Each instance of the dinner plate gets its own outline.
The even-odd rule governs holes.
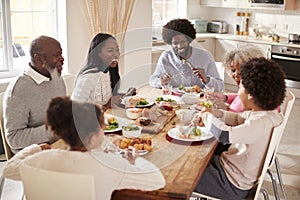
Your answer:
[[[114,134],[107,134],[106,136],[108,140],[112,143],[114,147],[112,148],[114,153],[120,154],[124,154],[128,149],[128,148],[124,149],[121,149],[119,146],[120,139],[124,138],[124,136],[122,136]],[[151,151],[145,150],[135,150],[135,154],[136,153],[141,156],[144,155],[148,154]],[[153,143],[151,146],[152,150],[153,148]],[[135,147],[130,147],[130,148],[134,148]],[[129,138],[128,138],[128,139],[132,140]]]
[[[159,95],[161,96],[157,96],[155,100],[159,97],[161,97],[165,100],[166,100],[170,99],[175,101],[176,102],[180,102],[181,100],[181,98],[177,96],[171,95]]]
[[[168,136],[174,139],[187,142],[194,142],[207,140],[213,137],[213,135],[211,133],[207,132],[206,128],[204,127],[199,127],[198,125],[197,129],[198,127],[201,131],[201,136],[195,136],[195,138],[191,139],[185,138],[181,138],[179,135],[181,134],[178,130],[177,128],[173,128],[169,130],[167,134],[168,134]]]
[[[146,101],[149,103],[145,105],[136,105],[137,108],[145,108],[151,106],[156,102],[151,99],[146,98]]]
[[[181,95],[188,93],[197,93],[195,92],[190,92],[190,89],[193,87],[189,86],[184,86],[184,88],[183,89],[179,89],[179,87],[177,87],[173,88],[173,92],[177,93],[178,94],[183,94]],[[199,93],[201,92],[196,92]]]
[[[151,99],[147,98],[145,98],[148,103],[149,104],[143,105],[137,105],[134,107],[141,108],[145,108],[151,106],[156,102]],[[137,96],[126,96],[128,97],[124,97],[121,101],[121,104],[125,105],[126,103],[127,102],[128,102],[130,98],[143,98],[145,97]]]

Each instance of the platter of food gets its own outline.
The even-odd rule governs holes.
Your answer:
[[[196,104],[191,105],[190,108],[191,110],[200,111],[201,111],[203,107],[212,108],[213,106],[214,105],[210,102],[206,101],[201,101],[203,102],[199,102]]]
[[[183,94],[181,95],[188,93],[201,93],[202,91],[201,87],[199,85],[187,86],[182,86],[181,84],[181,86],[174,88],[173,87],[173,92],[179,94]]]
[[[106,116],[104,117],[105,125],[104,132],[107,133],[109,133],[119,131],[121,130],[121,127],[119,121],[114,117],[110,116]]]
[[[160,95],[159,97],[158,95],[155,101],[158,102],[163,102],[161,101],[175,103],[180,101],[181,99],[180,97],[172,95]]]
[[[104,122],[105,124],[104,133],[110,133],[123,130],[122,129],[122,126],[133,123],[135,121],[127,119],[112,115],[112,114],[105,113],[104,116]]]
[[[151,139],[149,138],[138,137],[136,138],[128,138],[121,136],[113,134],[109,134],[107,135],[106,135],[112,143],[118,147],[118,149],[117,153],[121,153],[131,148],[134,148],[136,153],[137,153],[140,155],[144,155],[149,153],[153,149],[153,145]]]
[[[144,108],[149,107],[153,105],[154,105],[155,102],[151,99],[137,96],[129,96],[124,98],[123,98],[121,103],[125,105],[127,107],[131,107]]]
[[[188,130],[184,131],[187,133],[183,133],[177,128],[173,128],[168,131],[168,136],[174,139],[187,142],[194,142],[207,140],[213,137],[213,135],[207,131],[205,127],[201,127],[199,126],[195,127],[191,126],[184,127]]]

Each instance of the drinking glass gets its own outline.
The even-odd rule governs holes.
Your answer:
[[[164,95],[172,95],[172,85],[168,84],[164,84],[166,85],[162,85],[162,90]]]

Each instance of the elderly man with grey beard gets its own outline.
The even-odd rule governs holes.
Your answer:
[[[45,123],[46,110],[49,102],[54,97],[66,95],[66,89],[64,81],[61,76],[61,73],[64,60],[60,43],[56,39],[46,36],[39,36],[30,43],[30,50],[31,62],[26,70],[12,82],[8,86],[5,93],[3,102],[4,114],[4,121],[5,135],[13,153],[16,153],[20,150],[32,144],[37,144],[54,140],[53,135],[46,131],[44,123]]]

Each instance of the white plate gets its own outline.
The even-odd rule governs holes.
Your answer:
[[[108,118],[113,117],[117,120],[118,124],[118,127],[114,129],[110,130],[104,130],[104,133],[110,133],[122,130],[122,126],[130,124],[131,124],[135,121],[127,119],[116,116],[109,114],[105,113],[104,116],[104,123],[107,125],[108,124],[107,121]]]
[[[106,136],[111,143],[116,145],[114,145],[114,150],[117,150],[113,152],[120,154],[124,153],[127,149],[122,149],[117,145],[113,142],[116,141],[122,138],[123,136],[124,138],[124,136],[113,134],[107,134]],[[150,152],[147,150],[136,150],[135,152],[139,155],[141,156],[144,155],[148,154]],[[153,144],[152,142],[151,148],[153,149]],[[115,149],[116,148],[118,149]]]
[[[180,133],[177,128],[173,128],[169,130],[167,134],[172,138],[177,140],[189,142],[194,142],[207,140],[213,137],[213,135],[212,134],[207,132],[205,127],[200,127],[198,126],[199,129],[201,129],[201,136],[195,136],[197,137],[193,139],[183,138],[179,137]]]
[[[146,105],[136,105],[137,108],[143,108],[151,106],[156,102],[151,99],[146,98],[146,101],[149,103]]]
[[[135,107],[139,108],[143,108],[151,106],[156,102],[151,99],[147,98],[145,98],[147,102],[149,103],[146,105],[138,105]],[[128,96],[124,98],[121,100],[121,104],[125,105],[125,102],[129,100],[131,98],[143,98],[145,97],[142,97],[137,95],[135,96]]]
[[[180,102],[181,100],[181,98],[177,96],[171,95],[159,95],[161,96],[157,96],[155,99],[155,100],[159,97],[161,97],[165,100],[171,99],[177,102]]]
[[[184,86],[185,89],[185,90],[183,90],[184,89],[180,90],[179,87],[173,88],[173,92],[180,94],[193,93],[197,93],[195,92],[188,92],[184,91],[186,90],[189,90],[193,87],[189,86]],[[197,94],[199,94],[198,92]]]

